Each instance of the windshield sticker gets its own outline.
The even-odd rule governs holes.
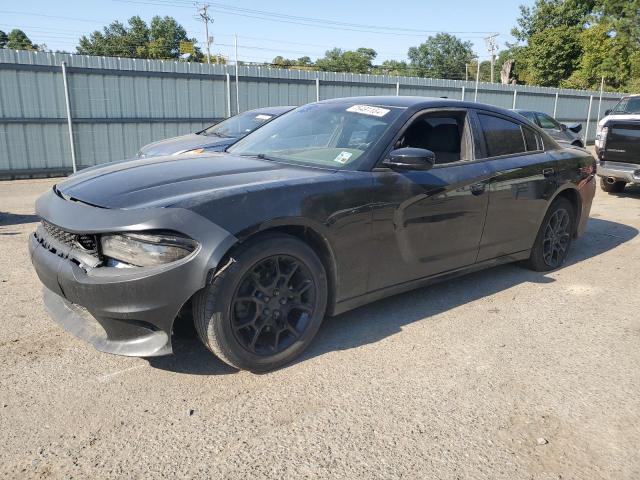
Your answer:
[[[352,156],[352,153],[344,151],[341,151],[334,159],[334,161],[339,163],[342,164],[346,164]]]
[[[259,114],[255,116],[255,119],[260,120],[269,120],[271,117],[271,115]]]
[[[382,117],[386,115],[390,110],[388,109],[366,105],[354,105],[350,107],[345,111],[378,117]]]

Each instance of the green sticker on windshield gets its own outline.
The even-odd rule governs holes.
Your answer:
[[[334,161],[339,163],[342,164],[346,164],[352,156],[352,153],[344,151],[341,151],[334,159]]]

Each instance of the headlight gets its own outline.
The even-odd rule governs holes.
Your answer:
[[[606,142],[608,133],[608,127],[602,127],[598,126],[597,129],[596,133],[595,144],[599,149],[604,150],[606,146]]]
[[[187,256],[195,250],[198,244],[194,240],[176,235],[168,234],[127,233],[123,234],[107,234],[101,236],[102,255],[135,266],[155,266],[177,261]]]

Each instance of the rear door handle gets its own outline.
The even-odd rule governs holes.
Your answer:
[[[477,183],[471,185],[471,193],[476,196],[481,194],[484,193],[486,187],[485,183]]]
[[[554,168],[546,168],[542,170],[542,173],[544,177],[549,177],[553,175],[555,171],[554,172]]]

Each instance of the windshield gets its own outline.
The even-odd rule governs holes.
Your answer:
[[[198,133],[208,136],[216,136],[236,138],[245,136],[246,135],[273,118],[276,115],[264,113],[258,113],[254,112],[245,112],[229,118],[217,124],[206,129]]]
[[[625,97],[620,100],[618,104],[611,110],[610,114],[640,114],[640,97]]]
[[[267,159],[320,167],[343,168],[353,163],[370,149],[383,134],[389,126],[402,112],[403,108],[346,103],[322,103],[303,106],[282,117],[276,119],[232,146],[227,151],[235,155],[248,156],[256,156]]]

